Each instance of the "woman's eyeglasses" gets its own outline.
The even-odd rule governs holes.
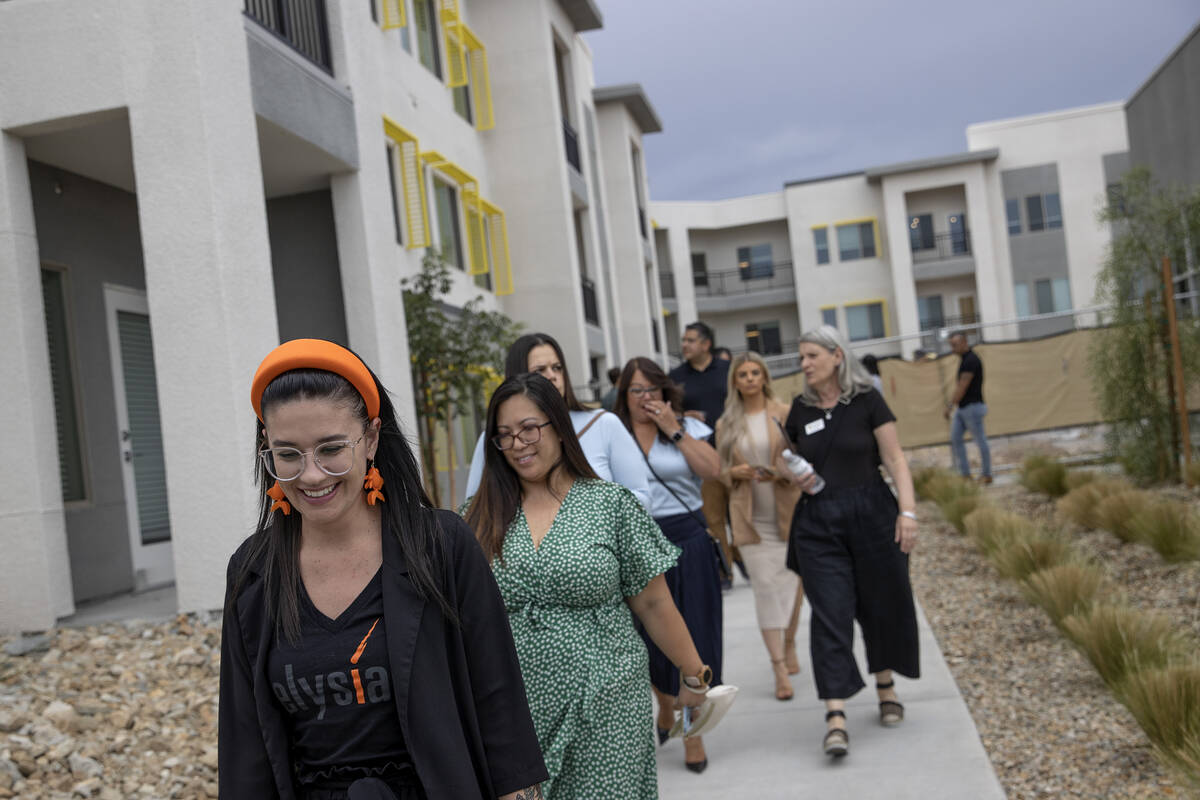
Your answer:
[[[351,471],[354,465],[354,449],[364,436],[360,436],[358,440],[338,440],[326,442],[318,445],[309,451],[302,451],[293,447],[281,447],[262,449],[259,454],[265,469],[271,476],[280,481],[291,481],[299,477],[305,470],[307,456],[311,454],[316,465],[324,472],[332,477],[339,477]]]
[[[662,390],[662,387],[654,386],[630,386],[628,391],[636,397],[640,397],[647,394],[661,394]]]
[[[533,424],[522,426],[516,434],[498,434],[490,440],[497,449],[504,451],[514,447],[518,438],[523,444],[534,444],[541,440],[541,429],[553,423],[549,421],[540,424]]]

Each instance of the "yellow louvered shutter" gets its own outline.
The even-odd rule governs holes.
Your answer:
[[[468,50],[473,107],[475,112],[475,125],[477,130],[491,130],[494,126],[494,120],[490,81],[486,49],[473,35],[467,41],[475,46]]]
[[[430,233],[425,190],[418,142],[415,136],[385,116],[384,121],[385,135],[395,142],[399,156],[399,188],[403,195],[408,250],[430,246]]]
[[[466,86],[468,82],[466,51],[460,32],[460,25],[455,22],[448,22],[443,25],[446,52],[447,76],[447,86],[454,88]]]
[[[477,193],[465,198],[464,204],[467,233],[469,268],[469,274],[474,275],[486,274],[489,270],[489,262],[487,251],[485,225],[479,197]]]
[[[402,28],[406,26],[406,0],[382,0],[383,15],[382,28],[384,30]]]
[[[508,295],[514,292],[514,284],[508,244],[506,223],[503,211],[486,201],[481,201],[485,218],[493,277],[494,294],[499,295]]]

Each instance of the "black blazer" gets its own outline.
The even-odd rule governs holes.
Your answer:
[[[506,612],[491,569],[468,526],[453,512],[438,510],[447,555],[442,569],[444,594],[461,618],[457,627],[414,591],[396,539],[385,531],[383,538],[383,608],[396,708],[407,748],[428,800],[490,799],[545,781],[547,774],[534,730]],[[266,657],[276,630],[267,615],[261,570],[253,567],[223,622],[219,717],[219,791],[225,800],[293,800],[296,796],[286,722],[266,676]],[[250,539],[230,559],[227,586],[245,557]]]

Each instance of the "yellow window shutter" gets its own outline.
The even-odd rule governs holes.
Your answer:
[[[464,203],[467,232],[469,268],[469,274],[474,275],[486,274],[489,270],[489,260],[487,254],[485,224],[478,194],[474,192]]]
[[[383,30],[402,28],[406,26],[406,0],[382,0],[383,17],[381,26]]]
[[[405,223],[408,249],[428,247],[431,241],[425,189],[419,147],[416,137],[390,119],[384,116],[385,135],[395,142],[399,156],[399,189],[403,193]]]
[[[470,82],[472,93],[472,104],[475,111],[475,125],[477,130],[491,130],[494,126],[493,106],[490,85],[490,78],[487,59],[486,48],[470,29],[462,25],[463,41],[467,51],[467,60],[470,73]]]
[[[461,35],[459,22],[450,22],[443,25],[446,55],[447,71],[447,86],[451,88],[466,86],[468,82],[466,52]]]
[[[515,291],[508,242],[505,216],[502,210],[488,202],[480,200],[485,217],[493,276],[493,286],[495,295],[510,295]]]

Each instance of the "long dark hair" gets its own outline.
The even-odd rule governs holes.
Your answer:
[[[629,431],[633,433],[632,421],[627,397],[629,388],[635,372],[640,371],[651,385],[660,389],[664,400],[682,422],[683,411],[682,407],[683,393],[679,386],[673,382],[657,363],[646,357],[636,357],[629,360],[623,368],[617,387],[617,396],[614,411]],[[657,436],[662,442],[671,442],[660,430]]]
[[[507,378],[493,394],[488,406],[484,448],[485,460],[480,486],[464,516],[490,561],[501,555],[505,535],[519,508],[522,492],[519,478],[502,451],[495,447],[491,440],[497,435],[499,407],[507,400],[518,395],[526,396],[545,414],[561,441],[561,457],[547,476],[548,481],[559,468],[574,478],[598,478],[583,452],[569,415],[565,400],[552,383],[541,375],[526,372]]]
[[[510,347],[507,353],[505,363],[505,377],[510,378],[529,372],[528,361],[530,351],[539,346],[548,345],[552,348],[563,368],[564,391],[562,396],[569,411],[583,411],[587,410],[577,398],[573,390],[564,353],[557,341],[550,335],[543,333],[530,333],[519,337]]]
[[[435,604],[446,618],[457,623],[457,614],[445,597],[440,573],[445,551],[443,534],[434,508],[421,483],[417,462],[399,423],[388,392],[371,371],[379,393],[381,429],[373,462],[384,480],[383,529],[396,537],[408,571],[408,578],[421,596]],[[274,621],[277,633],[293,643],[299,639],[300,577],[299,560],[301,514],[272,514],[269,509],[273,501],[264,493],[275,481],[266,471],[261,460],[256,458],[255,476],[263,491],[256,533],[234,578],[229,598],[230,608],[251,571],[262,571],[268,615]],[[261,402],[264,417],[272,406],[298,399],[322,399],[343,405],[361,419],[364,429],[369,422],[365,402],[356,389],[345,379],[335,373],[318,369],[295,369],[279,375],[265,388]],[[264,423],[257,421],[256,452],[267,446]]]

